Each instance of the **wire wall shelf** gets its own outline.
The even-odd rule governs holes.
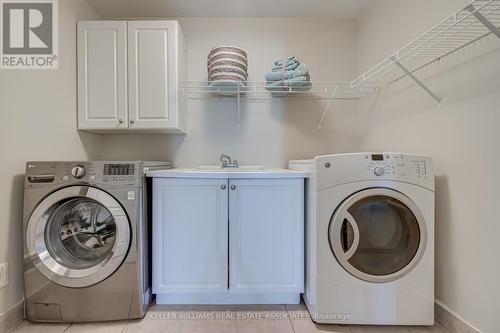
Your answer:
[[[438,103],[442,106],[442,98],[434,92],[415,76],[415,72],[488,36],[495,36],[500,42],[500,0],[475,0],[430,29],[354,80],[350,81],[329,81],[303,82],[292,85],[270,85],[266,82],[244,82],[237,84],[233,82],[215,84],[207,81],[182,81],[178,83],[180,97],[188,99],[204,99],[211,98],[232,97],[236,99],[238,122],[239,127],[241,98],[255,99],[288,98],[292,97],[327,100],[326,106],[318,124],[319,129],[334,100],[359,100],[367,97],[381,88],[399,80],[404,77],[408,77],[416,83]]]
[[[237,83],[233,82],[217,83],[206,81],[179,81],[180,97],[194,100],[199,99],[231,97],[236,99],[237,121],[237,126],[240,127],[240,110],[242,98],[253,99],[292,98],[327,100],[325,108],[320,119],[317,124],[318,129],[320,129],[323,121],[329,111],[334,100],[358,100],[367,97],[378,89],[377,85],[373,85],[366,83],[361,86],[353,87],[350,81],[314,82],[304,82],[299,85],[288,85],[284,83],[280,85],[273,84],[269,86],[268,82],[252,81]]]
[[[378,82],[391,83],[407,76],[414,80],[440,104],[441,98],[435,94],[412,74],[417,71],[449,55],[454,53],[487,36],[492,35],[500,38],[500,0],[476,0],[447,18],[366,72],[352,82],[352,87],[358,87],[368,82]]]
[[[371,85],[367,83],[357,87],[352,87],[350,81],[344,81],[322,82],[318,81],[312,82],[305,82],[300,85],[287,85],[286,83],[269,85],[264,81],[249,81],[242,83],[229,82],[224,84],[217,84],[207,81],[180,81],[179,85],[181,97],[189,99],[200,99],[230,97],[236,97],[252,99],[285,98],[293,97],[313,99],[336,100],[358,100],[367,97],[377,89],[377,85]]]

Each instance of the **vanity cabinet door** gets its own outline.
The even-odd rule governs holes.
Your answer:
[[[128,120],[127,93],[127,23],[123,21],[79,21],[78,27],[78,129],[83,130],[116,129],[126,129]]]
[[[154,178],[153,183],[153,293],[227,293],[228,259],[228,179],[192,179],[170,178]]]
[[[229,180],[229,205],[229,249],[230,293],[303,293],[304,251],[304,222],[303,199],[304,183],[303,179],[250,179],[246,180]]]

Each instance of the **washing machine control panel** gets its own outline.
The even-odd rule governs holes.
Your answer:
[[[141,184],[142,180],[142,174],[139,176],[138,172],[140,168],[139,162],[103,162],[99,161],[93,162],[84,161],[80,162],[42,162],[27,162],[25,186],[29,188],[43,186],[50,184],[58,184],[65,185],[86,183],[98,185],[123,186],[136,186]]]
[[[129,163],[125,162],[121,163],[113,162],[114,163],[100,162],[87,162],[87,163],[67,165],[63,180],[69,181],[78,179],[83,181],[87,181],[92,184],[95,183],[109,185],[135,185],[137,180],[136,173],[137,168],[135,163]],[[69,174],[66,173],[69,169]]]

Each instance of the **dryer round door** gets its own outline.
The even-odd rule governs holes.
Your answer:
[[[127,215],[118,201],[107,193],[97,188],[86,186],[70,186],[51,193],[38,204],[30,216],[26,233],[26,245],[31,259],[39,271],[48,279],[60,285],[76,288],[85,287],[95,284],[105,279],[116,271],[125,259],[130,243],[130,225]]]
[[[347,198],[335,211],[330,221],[329,230],[329,238],[330,246],[337,260],[349,273],[358,278],[368,282],[379,283],[394,281],[409,273],[418,263],[423,255],[427,240],[427,230],[423,216],[413,201],[403,194],[397,191],[385,188],[373,188],[358,192]]]

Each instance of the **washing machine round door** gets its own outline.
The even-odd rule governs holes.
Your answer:
[[[70,186],[51,193],[38,204],[30,216],[26,233],[26,245],[31,259],[39,271],[47,278],[60,285],[76,288],[87,287],[102,281],[115,272],[125,259],[130,243],[130,225],[127,215],[118,201],[107,193],[97,188],[86,186]]]
[[[373,188],[358,192],[347,198],[336,210],[331,219],[329,227],[329,238],[330,246],[337,260],[349,273],[358,278],[368,282],[379,283],[394,281],[409,273],[418,263],[423,255],[427,239],[427,231],[423,216],[413,201],[403,194],[397,191],[385,188]]]

